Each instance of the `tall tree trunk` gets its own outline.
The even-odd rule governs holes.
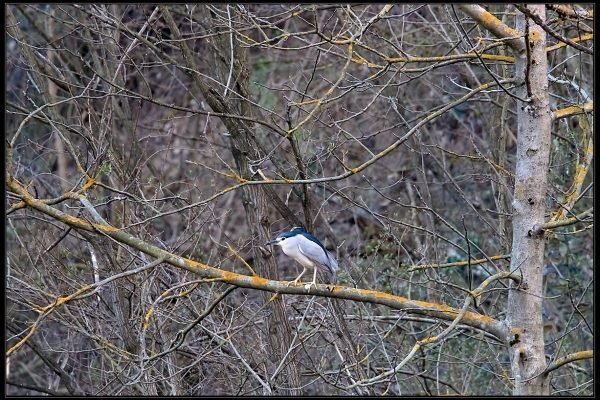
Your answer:
[[[269,239],[270,232],[269,211],[268,202],[263,189],[258,186],[250,185],[242,188],[244,208],[249,230],[249,235],[254,239],[253,250],[253,259],[260,275],[269,279],[278,280],[278,272],[274,257],[265,258],[261,252],[259,247]],[[273,294],[262,292],[263,299],[265,303],[271,302],[274,311],[267,317],[267,341],[269,345],[269,357],[275,366],[283,359],[291,347],[292,331],[289,323],[284,300],[281,295],[271,300]],[[253,145],[252,130],[245,127],[231,131],[231,148],[240,176],[248,180],[253,179],[248,163],[249,159],[257,160],[260,156]],[[293,356],[291,356],[285,367],[286,374],[281,375],[285,380],[278,385],[288,388],[274,391],[270,394],[289,395],[301,395],[299,373]],[[237,48],[236,51],[241,69],[235,89],[245,97],[249,96],[248,89],[248,72],[245,65],[245,58],[241,49]],[[251,116],[250,104],[244,100],[240,100],[240,115]]]
[[[224,95],[207,85],[195,74],[191,74],[199,91],[214,111],[227,114],[234,113],[248,117],[252,117],[252,107],[249,101],[249,73],[246,63],[247,52],[239,46],[238,41],[225,35],[215,39],[212,49],[215,54],[215,72],[219,74],[229,89]],[[273,257],[264,257],[259,247],[270,238],[268,210],[274,199],[267,199],[268,191],[258,186],[250,185],[242,188],[243,204],[248,225],[248,234],[253,240],[253,260],[259,275],[266,278],[278,280],[278,271]],[[277,366],[290,350],[292,343],[292,330],[288,319],[283,296],[272,297],[268,292],[262,292],[264,303],[271,303],[273,312],[267,317],[267,328],[268,358],[273,366]],[[231,149],[240,177],[252,181],[253,177],[248,161],[261,158],[255,143],[253,127],[240,120],[224,117],[222,121],[228,130],[231,138]],[[278,376],[284,381],[276,383],[277,388],[273,388],[273,382],[268,382],[273,390],[265,390],[262,394],[285,395],[301,395],[299,370],[296,359],[292,354],[287,360],[284,369],[285,373]],[[180,46],[188,66],[193,70],[197,69],[193,62],[194,57],[189,47],[183,41]],[[168,9],[164,6],[163,13],[170,27],[174,31],[177,38],[181,39],[181,35]],[[228,12],[231,18],[236,19],[238,11],[232,8]],[[232,89],[242,97],[232,95]],[[273,371],[267,371],[267,376]]]
[[[508,298],[508,312],[507,321],[511,330],[510,350],[512,374],[514,378],[513,395],[549,395],[549,381],[542,373],[546,367],[543,334],[542,308],[544,255],[544,237],[535,233],[533,227],[544,222],[547,174],[551,141],[551,112],[549,106],[548,83],[547,75],[546,34],[544,30],[518,11],[517,16],[517,29],[526,34],[526,48],[517,54],[516,63],[516,75],[526,81],[519,93],[520,98],[529,98],[530,102],[518,102],[518,126],[517,153],[513,207],[514,211],[511,270],[522,275],[522,284],[518,287],[512,286]],[[530,11],[545,20],[545,5],[527,5]]]

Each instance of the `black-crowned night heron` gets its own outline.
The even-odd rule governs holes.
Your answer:
[[[304,275],[308,268],[314,270],[314,274],[313,281],[306,287],[316,286],[317,269],[320,269],[331,274],[334,282],[338,268],[338,265],[333,255],[328,252],[320,241],[312,234],[302,227],[294,227],[289,231],[285,231],[281,233],[274,239],[265,245],[275,245],[280,246],[285,254],[299,263],[303,268],[302,272],[290,285],[298,282],[300,278]]]

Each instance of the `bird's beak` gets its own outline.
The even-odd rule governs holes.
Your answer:
[[[265,246],[270,245],[272,245],[276,243],[276,240],[272,240],[264,244]]]

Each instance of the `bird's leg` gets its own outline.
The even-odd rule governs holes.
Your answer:
[[[313,281],[305,286],[308,290],[310,293],[310,288],[314,286],[314,287],[318,286],[316,285],[317,273],[317,268],[314,268],[314,272]]]
[[[295,285],[299,280],[305,273],[307,271],[305,267],[303,267],[303,271],[302,272],[294,281],[290,282],[288,282],[287,286],[291,286],[293,284]]]

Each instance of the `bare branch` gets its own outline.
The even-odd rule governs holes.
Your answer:
[[[534,14],[526,8],[519,4],[515,4],[515,7],[529,18],[530,18],[550,35],[559,41],[563,42],[568,44],[576,49],[591,55],[593,55],[593,50],[592,50],[556,33],[543,22],[541,18]]]

